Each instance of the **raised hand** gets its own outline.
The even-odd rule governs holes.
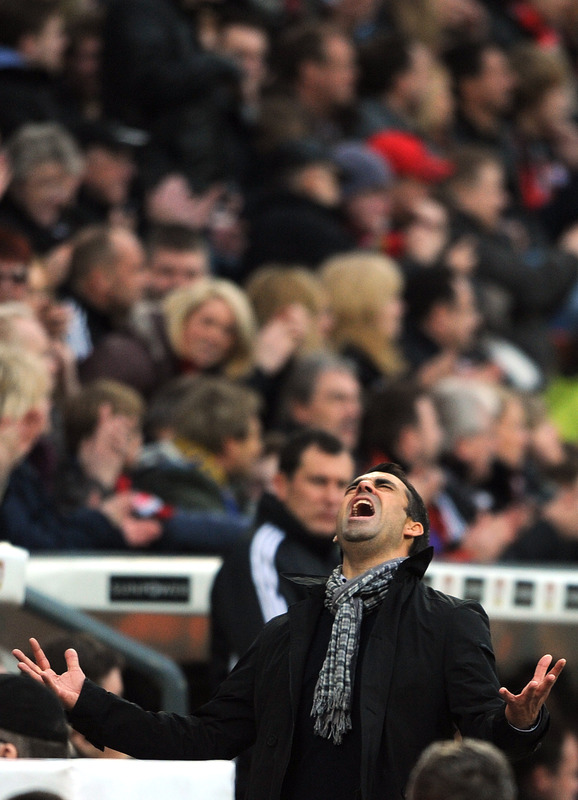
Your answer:
[[[540,710],[547,698],[556,680],[562,671],[566,663],[566,659],[559,659],[549,672],[548,669],[552,662],[552,655],[544,655],[538,662],[533,678],[517,696],[504,687],[500,688],[500,694],[506,702],[506,717],[510,724],[517,728],[524,729],[529,729],[536,723]]]
[[[30,642],[34,656],[34,662],[19,649],[12,650],[13,654],[18,661],[18,666],[21,671],[39,682],[43,683],[55,693],[64,707],[69,710],[74,707],[79,696],[85,679],[85,675],[79,665],[78,655],[74,649],[66,649],[65,656],[68,671],[58,676],[52,669],[48,660],[36,639],[30,638]]]

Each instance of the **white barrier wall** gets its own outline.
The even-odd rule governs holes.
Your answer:
[[[48,760],[18,759],[14,760],[0,760],[0,800],[8,800],[18,793],[35,790],[51,791],[64,800],[129,800],[134,797],[140,800],[158,800],[162,797],[172,800],[190,800],[195,797],[204,800],[234,800],[234,763],[226,761],[191,762],[173,761],[151,761],[92,759]]]
[[[210,592],[213,580],[221,562],[215,557],[91,556],[51,556],[32,556],[27,563],[27,583],[38,590],[75,607],[88,611],[116,612],[137,612],[179,615],[208,615],[210,607]],[[491,618],[519,621],[578,622],[578,570],[570,567],[517,567],[513,565],[492,565],[456,564],[434,561],[427,570],[426,579],[434,588],[459,597],[480,601]]]

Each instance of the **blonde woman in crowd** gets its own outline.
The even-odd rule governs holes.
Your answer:
[[[360,380],[365,388],[380,381],[399,377],[407,370],[399,345],[404,309],[402,295],[404,283],[402,273],[394,260],[384,255],[356,251],[330,258],[322,265],[321,272],[322,281],[329,294],[330,304],[334,318],[333,343],[340,352],[355,361],[358,367]]]
[[[294,350],[291,355],[314,351],[328,347],[330,334],[333,326],[333,320],[327,291],[318,276],[310,270],[301,266],[290,266],[271,264],[262,267],[252,274],[245,287],[256,316],[260,331],[276,319],[278,328],[284,323],[291,328],[294,346]]]
[[[163,304],[163,313],[167,337],[170,347],[178,362],[176,372],[220,373],[229,378],[236,379],[246,376],[252,367],[256,327],[254,314],[246,294],[238,287],[228,280],[216,278],[206,278],[192,285],[175,290],[168,295]]]

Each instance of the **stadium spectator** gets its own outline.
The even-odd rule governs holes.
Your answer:
[[[502,751],[490,743],[467,738],[461,741],[433,743],[423,752],[411,773],[408,785],[408,800],[516,800],[517,796],[516,785],[512,768]]]
[[[575,800],[578,793],[578,736],[574,726],[566,721],[557,719],[552,721],[551,728],[543,746],[530,756],[514,764],[519,800]]]
[[[343,138],[346,126],[345,118],[356,100],[356,84],[357,70],[355,49],[349,35],[330,23],[309,19],[295,25],[288,25],[281,33],[272,52],[272,66],[274,86],[263,105],[261,121],[261,137],[271,149],[290,138],[311,137],[326,145],[331,145]],[[293,122],[289,125],[281,124],[287,117]]]
[[[301,264],[311,268],[317,267],[322,260],[336,253],[350,250],[354,245],[354,240],[339,212],[341,193],[337,166],[329,149],[310,138],[299,138],[279,144],[267,159],[267,178],[264,189],[246,209],[248,245],[244,255],[242,279],[255,269],[267,264]]]
[[[77,9],[67,21],[66,27],[67,45],[64,53],[63,68],[60,77],[58,91],[61,104],[65,110],[67,126],[74,130],[81,121],[99,119],[102,115],[101,55],[102,51],[102,8],[98,8],[96,7]]]
[[[108,226],[97,226],[83,229],[73,241],[65,287],[62,293],[73,313],[68,332],[68,341],[79,362],[80,368],[89,371],[90,358],[106,341],[107,337],[125,323],[132,308],[144,295],[147,279],[144,249],[138,237],[132,232],[124,228]]]
[[[420,137],[412,133],[392,129],[373,134],[366,141],[369,147],[385,160],[395,176],[395,180],[390,190],[391,204],[390,212],[392,223],[392,232],[396,233],[413,218],[419,203],[431,197],[432,190],[453,172],[452,162],[446,157],[442,157],[429,148]],[[388,251],[397,256],[402,242],[397,242],[393,236]]]
[[[0,68],[0,129],[4,137],[9,137],[24,125],[30,123],[63,122],[64,113],[58,99],[55,80],[63,65],[63,58],[66,42],[61,4],[56,0],[3,0],[0,10],[0,47],[2,51],[2,64]]]
[[[390,226],[391,188],[394,182],[394,177],[386,162],[366,145],[352,140],[339,143],[332,150],[332,155],[340,170],[341,193],[342,199],[341,204],[347,227],[354,238],[358,247],[370,249],[382,249],[383,241],[389,232]]]
[[[273,480],[273,493],[264,494],[258,507],[253,532],[236,546],[224,563],[214,583],[211,600],[212,634],[212,659],[214,676],[220,682],[252,642],[261,629],[272,617],[284,612],[300,595],[298,587],[283,579],[283,573],[329,574],[338,562],[339,554],[334,542],[337,512],[344,490],[353,472],[353,460],[341,443],[331,435],[312,428],[290,436],[280,450],[278,471]]]
[[[514,202],[519,204],[519,190],[513,130],[508,118],[512,110],[516,80],[507,52],[496,42],[490,39],[474,40],[470,39],[462,42],[444,52],[444,61],[452,76],[456,105],[454,134],[458,142],[472,146],[485,147],[495,152],[507,177],[506,182]]]
[[[501,367],[485,352],[478,334],[482,319],[477,306],[477,299],[470,279],[441,266],[415,270],[408,278],[405,291],[406,313],[403,342],[405,356],[415,371],[417,379],[425,386],[433,387],[441,379],[455,375],[468,375],[495,382],[501,381],[502,375]]]
[[[85,121],[75,129],[76,137],[83,152],[85,165],[75,205],[74,212],[79,226],[104,224],[135,229],[138,223],[137,208],[133,190],[137,169],[135,151],[145,143],[146,135],[142,131],[128,128],[112,121]]]
[[[206,52],[199,46],[183,3],[166,0],[116,0],[106,5],[103,27],[102,75],[104,116],[144,130],[150,135],[150,143],[142,150],[141,173],[147,186],[156,184],[158,180],[173,174],[184,178],[193,195],[199,195],[223,181],[233,179],[235,166],[231,152],[228,115],[236,107],[240,70],[232,60],[212,52]]]
[[[545,471],[549,479],[549,490],[547,495],[542,497],[536,513],[536,518],[520,530],[516,538],[501,555],[501,560],[529,564],[575,564],[578,560],[578,516],[575,511],[578,495],[578,460],[575,447],[567,444],[564,462]]]
[[[402,375],[406,367],[400,344],[404,306],[402,296],[404,279],[396,262],[384,255],[365,252],[360,250],[335,256],[325,261],[321,268],[321,277],[330,297],[330,305],[335,321],[332,337],[332,341],[341,354],[354,361],[358,369],[358,377],[363,387],[367,388],[380,381],[393,379]]]
[[[207,242],[201,233],[191,227],[175,223],[176,224],[159,225],[152,228],[146,240],[147,260],[150,275],[147,290],[147,297],[153,301],[161,300],[174,289],[192,285],[197,279],[209,277],[211,271],[210,254]]]
[[[157,494],[140,490],[134,473],[139,459],[143,458],[142,441],[142,419],[145,408],[142,398],[130,387],[110,380],[98,380],[83,386],[77,394],[69,399],[65,407],[64,430],[67,448],[66,457],[61,465],[55,485],[54,498],[63,514],[69,514],[79,509],[106,507],[107,501],[120,502],[123,495],[132,498],[131,512],[135,518],[158,520],[162,526],[162,538],[156,546],[164,552],[191,552],[224,553],[247,528],[248,522],[233,506],[223,509],[207,510],[207,503],[184,503],[182,485],[180,496],[178,480],[174,488],[175,505],[164,502]],[[170,444],[176,434],[172,428],[170,436],[163,440],[155,450],[155,459],[149,449],[148,458],[158,465],[160,461],[166,469],[170,464],[184,484],[184,463],[176,446]],[[171,427],[178,419],[178,399],[173,394],[169,409]]]
[[[359,62],[360,70],[358,90],[360,98],[355,132],[358,138],[365,139],[376,133],[391,130],[403,131],[416,133],[417,114],[430,83],[429,77],[433,62],[432,54],[422,42],[408,39],[399,33],[383,32],[372,37],[360,49]]]
[[[27,301],[30,290],[29,280],[30,274],[30,267],[33,255],[32,249],[26,237],[8,227],[1,226],[0,231],[0,303],[11,301]]]
[[[25,758],[67,758],[69,754],[68,728],[62,707],[45,687],[27,679],[22,682],[22,675],[0,674],[0,758],[10,759]]]
[[[5,539],[13,544],[30,550],[85,549],[122,549],[147,546],[162,534],[161,524],[154,520],[137,520],[132,515],[132,499],[129,493],[101,504],[100,510],[80,510],[71,515],[59,515],[52,498],[42,486],[37,471],[24,460],[46,428],[50,411],[50,395],[51,384],[45,364],[36,356],[23,350],[4,345],[0,355],[1,378],[0,395],[4,398],[0,433],[0,473],[3,490],[0,506],[0,518]]]
[[[511,53],[511,60],[517,79],[514,101],[514,113],[519,179],[522,203],[529,219],[540,225],[550,243],[555,243],[563,232],[577,221],[576,203],[578,180],[578,127],[574,121],[571,77],[565,57],[558,50],[545,50],[531,43],[519,44]]]
[[[229,280],[209,277],[173,290],[162,300],[162,315],[150,318],[154,326],[143,338],[138,331],[128,327],[104,339],[102,344],[82,366],[82,376],[84,380],[108,377],[128,384],[147,397],[169,379],[180,374],[222,374],[233,380],[245,379],[251,374],[254,364],[256,326],[252,309],[245,293]]]
[[[493,384],[460,377],[439,381],[433,389],[433,397],[444,435],[442,445],[441,463],[444,471],[444,503],[437,503],[444,532],[444,557],[454,560],[493,563],[515,539],[521,524],[519,509],[510,505],[500,508],[486,486],[491,476],[497,456],[496,422],[501,412],[500,396]]]
[[[284,385],[280,399],[280,415],[276,424],[282,431],[293,431],[305,428],[313,428],[325,431],[336,437],[352,454],[356,454],[362,410],[362,393],[355,366],[353,362],[327,352],[321,352],[302,356],[295,361]]]
[[[12,176],[7,192],[0,203],[0,224],[10,227],[26,236],[36,255],[43,256],[67,240],[76,231],[76,223],[71,212],[81,178],[83,163],[81,152],[76,142],[66,129],[57,123],[30,123],[18,129],[6,143],[6,149]]]
[[[170,449],[165,441],[160,449],[153,444],[146,448],[133,474],[134,486],[158,496],[171,505],[193,510],[226,511],[233,515],[242,513],[244,507],[243,486],[261,453],[262,445],[258,395],[246,388],[222,378],[199,376],[189,387],[174,410],[174,435]]]
[[[445,183],[445,194],[452,207],[452,228],[454,237],[468,235],[474,243],[477,257],[473,278],[481,294],[481,308],[487,327],[514,343],[533,359],[547,375],[556,367],[552,338],[548,329],[549,320],[569,298],[576,281],[578,266],[576,235],[567,238],[560,247],[536,247],[528,232],[513,239],[506,230],[504,213],[507,202],[504,166],[492,151],[467,147],[454,155],[455,170]]]

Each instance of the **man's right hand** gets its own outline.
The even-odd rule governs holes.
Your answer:
[[[18,666],[21,671],[39,682],[44,684],[56,694],[65,709],[70,710],[75,706],[83,686],[85,675],[80,667],[77,652],[73,649],[66,650],[65,655],[67,671],[59,676],[51,668],[48,660],[36,639],[30,638],[30,642],[35,661],[33,661],[18,649],[12,650],[13,654],[18,661]]]

